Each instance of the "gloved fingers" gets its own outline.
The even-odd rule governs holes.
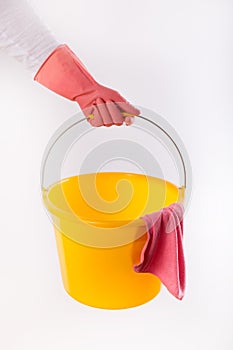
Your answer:
[[[140,114],[140,110],[139,110],[128,102],[127,101],[125,102],[116,102],[117,105],[124,114],[122,115],[126,117],[129,116],[129,117],[132,116],[136,116]]]
[[[111,101],[107,101],[106,104],[108,110],[110,114],[114,124],[119,126],[123,124],[124,120],[124,117],[123,117],[121,112],[117,106],[115,102]]]
[[[118,115],[120,111],[121,117],[122,118],[123,116],[123,121],[127,126],[131,125],[134,121],[134,116],[133,118],[132,113],[122,112],[123,109],[125,105],[124,101],[123,103],[121,102],[122,103],[117,102],[117,104],[115,101],[116,106],[119,112],[118,111]]]
[[[94,109],[92,113],[92,117],[88,120],[91,125],[97,127],[104,125],[104,123],[100,113],[99,112],[99,111],[96,105],[95,104]]]
[[[140,110],[139,110],[133,106],[128,102],[127,101],[125,102],[117,102],[118,109],[119,107],[122,112],[122,114],[125,119],[125,123],[127,126],[132,124],[134,121],[134,116],[136,116],[140,114]]]
[[[91,106],[86,108],[82,110],[84,114],[87,118],[87,120],[92,126],[96,126],[96,127],[104,125],[104,123],[100,113],[97,107],[97,105],[93,105]]]
[[[126,118],[125,116],[125,120],[124,120],[126,125],[128,126],[133,124],[134,120],[134,117],[127,116]]]
[[[132,124],[134,120],[134,116],[140,114],[139,110],[133,106],[128,103],[130,102],[116,102],[112,100],[106,102],[101,98],[97,98],[95,104],[82,110],[88,121],[91,125],[96,127],[104,125],[105,126],[110,126],[114,124],[120,126],[125,122],[127,126]]]
[[[94,108],[95,107],[92,106],[82,109],[83,114],[85,115],[88,121],[89,121],[94,118],[94,113],[93,115],[94,109]]]
[[[106,101],[105,103],[101,98],[97,98],[96,100],[97,104],[96,107],[98,110],[99,114],[102,118],[103,122],[104,125],[108,127],[113,125],[113,121],[109,112],[106,105]]]

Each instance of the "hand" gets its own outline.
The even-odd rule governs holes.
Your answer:
[[[80,106],[89,123],[93,126],[102,126],[121,125],[125,122],[129,126],[133,121],[133,117],[139,115],[140,111],[127,102],[119,93],[98,83],[91,75],[83,64],[75,54],[67,45],[60,45],[52,52],[39,69],[34,78],[38,82],[60,95],[77,102]]]
[[[140,115],[140,111],[128,102],[116,91],[96,83],[95,89],[91,91],[83,96],[80,96],[75,99],[79,104],[83,111],[89,123],[93,126],[98,127],[103,125],[108,127],[114,125],[121,126],[124,122],[127,126],[133,124],[134,116]]]

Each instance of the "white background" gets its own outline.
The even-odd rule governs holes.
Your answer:
[[[70,45],[83,61],[98,81],[116,89],[133,103],[152,109],[166,118],[180,135],[190,156],[193,172],[193,190],[192,201],[185,219],[185,246],[187,265],[187,292],[182,302],[177,301],[163,288],[159,296],[145,305],[132,309],[120,311],[100,310],[84,306],[73,300],[65,292],[62,285],[52,227],[42,206],[40,194],[40,167],[42,155],[48,140],[60,124],[77,111],[77,105],[56,95],[33,82],[31,76],[14,59],[1,55],[0,60],[0,111],[1,121],[0,138],[1,170],[0,174],[1,188],[0,198],[1,212],[0,277],[0,347],[5,350],[116,349],[190,349],[232,350],[233,346],[233,270],[233,223],[232,219],[233,173],[233,99],[233,47],[232,2],[224,0],[173,1],[169,0],[119,0],[115,1],[73,0],[62,1],[50,0],[33,0],[38,12],[44,21],[49,25],[57,39]]]

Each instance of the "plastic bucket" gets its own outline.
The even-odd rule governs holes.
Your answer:
[[[144,222],[140,217],[146,214],[154,212],[175,202],[184,200],[185,182],[186,173],[184,167],[184,186],[176,186],[171,182],[158,177],[126,172],[104,172],[81,174],[58,179],[58,174],[51,176],[51,172],[60,167],[61,163],[57,158],[64,157],[63,146],[56,147],[67,131],[72,129],[66,125],[58,133],[51,143],[46,152],[42,167],[42,190],[44,203],[53,222],[64,288],[70,296],[82,303],[94,307],[110,309],[119,309],[132,307],[140,305],[154,298],[160,292],[161,282],[157,277],[148,273],[136,273],[132,267],[140,262],[140,255],[146,240],[146,228]],[[63,144],[67,150],[69,144],[73,143],[73,139],[69,136]],[[59,157],[53,155],[57,154],[59,149]]]

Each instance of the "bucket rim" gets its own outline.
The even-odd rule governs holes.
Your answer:
[[[61,180],[54,183],[46,189],[47,188],[42,188],[42,199],[47,212],[51,215],[61,219],[62,218],[68,220],[77,222],[77,219],[81,224],[85,224],[101,228],[111,228],[123,226],[127,225],[141,227],[146,225],[142,217],[132,218],[127,219],[129,220],[112,220],[109,216],[109,219],[99,220],[93,220],[89,217],[79,216],[72,211],[68,210],[61,209],[52,202],[49,198],[49,193],[51,189],[60,183],[68,181],[72,177],[77,177],[88,174],[78,174],[80,175],[75,175],[71,177],[67,177]],[[184,195],[186,188],[184,187],[179,187],[170,181],[157,177],[146,175],[148,177],[156,178],[162,181],[167,185],[167,184],[177,189],[178,191],[177,201],[173,203],[179,202],[184,203]],[[135,173],[125,172],[123,174],[131,175],[135,175]],[[162,206],[158,211],[164,208],[166,206]],[[146,176],[142,174],[136,174],[141,175]],[[106,173],[111,173],[110,171]],[[123,173],[122,171],[118,173]]]

